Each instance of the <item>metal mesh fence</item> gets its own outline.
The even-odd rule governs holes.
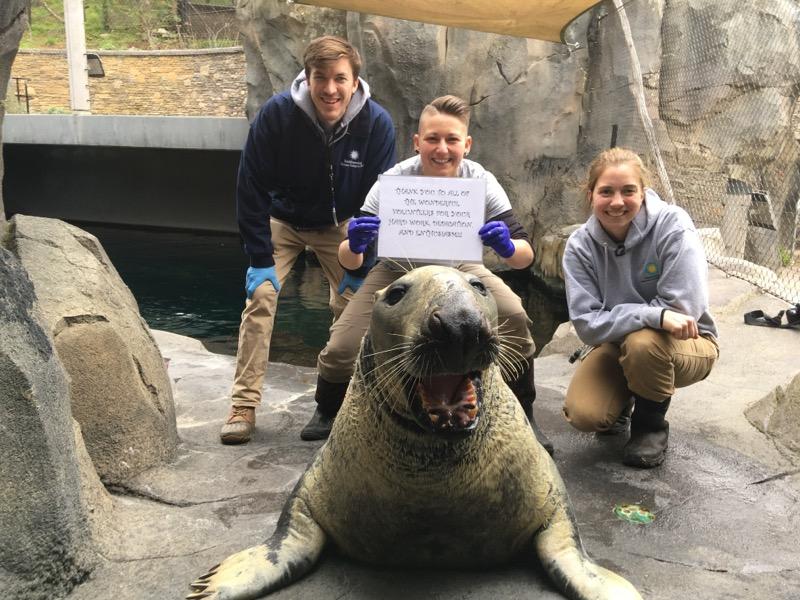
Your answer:
[[[614,102],[594,102],[601,107],[591,118],[593,127],[613,132],[615,144],[630,147],[644,157],[654,175],[653,187],[667,200],[671,200],[688,211],[702,234],[708,261],[732,276],[737,276],[790,303],[800,302],[800,229],[798,219],[800,192],[797,97],[800,80],[800,52],[798,48],[798,7],[796,2],[743,2],[732,0],[706,3],[678,0],[662,4],[659,51],[646,47],[653,42],[634,28],[633,36],[626,30],[637,19],[652,18],[653,4],[647,0],[611,1],[605,5],[597,20],[597,31],[589,39],[599,49],[604,36],[617,36],[628,44],[616,43],[614,57],[606,57],[608,76],[595,78],[590,94],[593,98],[614,97]]]

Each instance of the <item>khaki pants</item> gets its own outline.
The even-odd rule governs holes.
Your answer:
[[[675,388],[684,387],[705,379],[710,372],[719,354],[717,342],[711,337],[683,340],[675,339],[665,331],[645,328],[631,333],[620,343],[605,343],[595,348],[580,362],[567,390],[563,412],[568,422],[577,429],[583,431],[602,431],[608,429],[629,405],[633,394],[661,403],[674,394]]]
[[[236,406],[256,406],[260,403],[262,386],[269,358],[269,350],[278,296],[270,282],[265,282],[256,289],[251,299],[247,300],[241,319],[237,356],[237,364],[232,393],[232,403]],[[338,246],[346,236],[348,222],[316,230],[299,231],[280,221],[271,218],[270,222],[274,251],[273,255],[277,277],[282,288],[299,254],[308,246],[314,250],[330,287],[329,305],[336,320],[342,312],[352,294],[348,287],[343,296],[338,294],[337,289],[343,277],[343,270],[338,261]]]
[[[361,341],[369,326],[375,292],[389,285],[404,274],[403,272],[392,270],[383,262],[379,262],[369,273],[364,283],[350,301],[342,315],[331,327],[329,341],[319,356],[317,365],[319,374],[324,380],[333,383],[345,383],[352,376]],[[535,351],[535,345],[531,337],[529,329],[530,321],[519,298],[501,279],[480,264],[463,264],[456,267],[461,271],[476,275],[492,293],[498,306],[498,320],[502,333],[508,334],[514,345],[525,358],[529,359]]]

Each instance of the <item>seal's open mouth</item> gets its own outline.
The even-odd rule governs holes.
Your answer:
[[[481,372],[476,371],[465,374],[447,374],[414,380],[411,396],[411,407],[418,423],[427,430],[438,433],[443,432],[466,432],[474,429],[478,421],[482,397]]]

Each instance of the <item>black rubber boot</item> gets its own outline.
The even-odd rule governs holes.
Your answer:
[[[527,417],[536,438],[549,454],[552,456],[554,452],[554,448],[553,444],[541,430],[534,419],[533,414],[532,407],[536,397],[534,381],[534,376],[533,357],[531,357],[520,375],[516,380],[509,382],[509,386],[517,398]]]
[[[635,404],[631,422],[631,437],[623,449],[623,463],[628,466],[643,468],[651,468],[660,465],[664,460],[668,446],[669,428],[669,423],[664,417],[669,407],[670,397],[662,402],[656,402],[634,395]]]
[[[337,413],[343,401],[349,382],[339,383],[329,382],[318,376],[315,398],[317,407],[312,417],[300,434],[300,438],[305,441],[311,441],[327,439],[330,433]]]
[[[611,426],[607,430],[597,431],[596,436],[614,436],[628,433],[631,425],[631,416],[634,404],[633,399],[632,398],[630,404],[622,412]]]

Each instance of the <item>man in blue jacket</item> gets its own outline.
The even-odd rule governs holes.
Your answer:
[[[249,442],[255,425],[255,409],[260,403],[262,385],[267,366],[278,293],[298,256],[307,246],[314,250],[330,286],[330,306],[336,319],[363,279],[343,272],[337,258],[338,245],[347,235],[347,221],[357,212],[378,175],[396,163],[395,134],[390,115],[370,98],[368,83],[359,78],[361,60],[358,51],[344,39],[328,35],[311,41],[304,53],[304,70],[294,81],[289,91],[273,96],[261,108],[252,123],[239,166],[236,197],[238,222],[244,248],[251,262],[246,275],[247,299],[240,326],[236,371],[232,394],[232,409],[221,431],[221,441],[227,445]],[[314,440],[315,422],[324,417],[319,408],[301,437]]]

